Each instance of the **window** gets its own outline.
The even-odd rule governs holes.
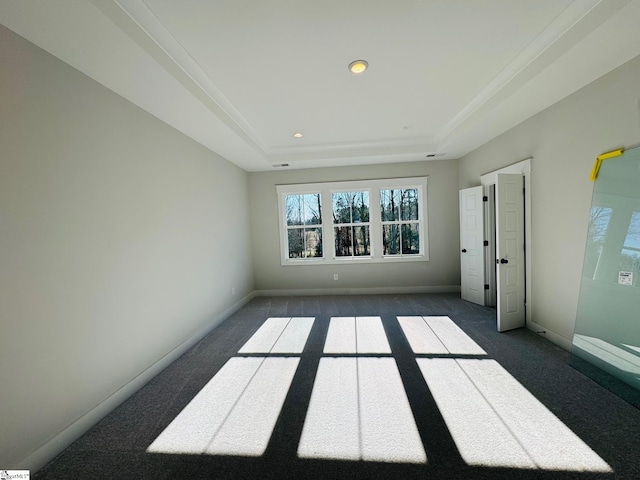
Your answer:
[[[409,189],[392,189],[380,191],[382,225],[383,229],[383,251],[384,255],[415,254],[420,254],[419,216],[418,193],[416,188]]]
[[[280,225],[281,259],[284,265],[411,261],[428,261],[426,190],[427,177],[414,178],[387,179],[277,186]]]
[[[335,250],[335,257],[370,256],[370,234],[369,195],[368,191],[357,191],[355,192],[343,192],[333,193],[332,198]]]
[[[298,194],[286,195],[285,200],[288,253],[288,258],[311,258],[323,256],[322,233],[322,228],[318,226],[322,224],[322,217],[321,198],[319,193],[313,193],[311,194]]]

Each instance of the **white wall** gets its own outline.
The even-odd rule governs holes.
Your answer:
[[[248,212],[248,174],[1,26],[0,29],[0,295],[0,467],[37,469],[37,464],[57,449],[49,440],[63,437],[92,412],[123,392],[122,388],[177,347],[216,324],[254,289],[252,272]]]
[[[457,160],[449,161],[429,161],[409,163],[298,170],[280,170],[272,172],[255,172],[249,174],[253,256],[255,268],[256,288],[274,293],[273,290],[325,293],[329,292],[404,291],[438,290],[459,291],[460,279],[460,268],[458,246],[458,195],[457,191],[458,171]],[[288,184],[403,177],[428,176],[429,262],[351,265],[282,266],[280,257],[276,184]],[[338,273],[339,281],[333,281],[333,273]]]
[[[640,56],[463,157],[459,162],[460,188],[478,185],[480,175],[532,156],[532,200],[532,298],[528,299],[532,309],[534,329],[546,328],[548,338],[567,348],[573,335],[593,186],[588,178],[596,155],[616,148],[637,146],[640,140],[639,106],[640,92]]]

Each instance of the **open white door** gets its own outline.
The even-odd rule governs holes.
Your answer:
[[[500,332],[525,326],[525,266],[524,197],[524,191],[523,174],[498,174],[496,186],[496,257],[497,295],[497,328]]]
[[[478,186],[459,191],[460,218],[461,278],[461,299],[485,306],[484,273],[484,250],[483,193],[483,186]]]

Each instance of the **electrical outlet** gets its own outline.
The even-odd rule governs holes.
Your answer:
[[[339,276],[336,272],[333,276],[334,281],[337,281],[339,278]]]

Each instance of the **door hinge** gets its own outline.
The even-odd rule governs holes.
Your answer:
[[[488,240],[484,240],[483,243],[484,246],[489,246],[489,242]]]
[[[485,290],[489,290],[490,287],[489,284],[484,284],[484,288]]]
[[[483,202],[488,202],[488,196],[483,196]]]

